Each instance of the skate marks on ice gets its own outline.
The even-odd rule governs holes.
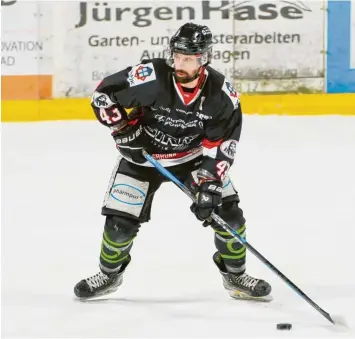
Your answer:
[[[85,300],[75,299],[80,303],[98,305],[113,305],[128,306],[138,309],[148,307],[156,316],[169,317],[183,321],[184,319],[204,321],[209,324],[213,322],[220,322],[232,324],[242,327],[246,324],[253,326],[258,325],[265,329],[264,334],[270,333],[274,337],[273,331],[277,322],[288,322],[293,324],[292,337],[295,332],[299,335],[304,335],[351,338],[355,337],[355,331],[347,323],[347,318],[340,316],[335,316],[331,313],[333,309],[338,312],[349,311],[348,307],[342,304],[341,299],[351,297],[355,302],[355,295],[344,293],[349,290],[351,286],[337,287],[320,286],[307,288],[312,291],[326,291],[331,288],[333,292],[329,298],[321,293],[315,293],[321,305],[327,305],[326,310],[329,311],[336,325],[331,324],[300,298],[296,296],[291,297],[284,292],[275,292],[277,298],[268,303],[257,301],[231,299],[224,291],[209,291],[193,294],[186,293],[178,297],[146,296],[118,297],[113,295],[100,298]],[[249,330],[248,335],[256,335],[261,332]],[[352,309],[350,314],[354,314]]]
[[[288,337],[308,337],[349,338],[354,337],[355,332],[336,332],[333,324],[329,324],[312,310],[308,309],[308,305],[279,291],[275,291],[275,300],[269,303],[263,303],[231,299],[224,290],[216,289],[206,289],[202,292],[174,291],[167,289],[161,293],[158,289],[154,291],[148,296],[139,291],[129,288],[117,292],[111,296],[101,299],[94,299],[86,301],[74,300],[69,290],[64,294],[39,293],[26,294],[28,293],[8,294],[4,301],[6,311],[3,315],[6,321],[3,330],[4,337],[24,336],[29,337],[162,337],[236,337],[236,333],[232,328],[238,329],[238,337],[283,337],[285,333],[276,331],[276,322],[291,322],[294,326]],[[327,305],[327,299],[320,299],[330,311],[338,309],[334,304]]]

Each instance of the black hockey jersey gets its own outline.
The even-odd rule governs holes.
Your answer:
[[[163,166],[170,166],[182,163],[203,155],[202,168],[213,177],[223,180],[233,162],[237,145],[240,137],[242,124],[242,113],[238,94],[228,80],[220,73],[209,66],[203,69],[197,86],[191,90],[184,88],[176,82],[173,74],[174,70],[166,64],[165,59],[154,59],[143,61],[139,64],[120,71],[105,78],[96,89],[93,95],[91,104],[97,118],[101,123],[114,130],[123,120],[137,118],[137,113],[149,142],[145,147],[147,151],[160,161]],[[127,114],[127,108],[136,108]],[[148,161],[142,166],[151,166]]]

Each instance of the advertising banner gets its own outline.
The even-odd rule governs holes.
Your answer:
[[[51,4],[42,2],[22,2],[6,0],[8,1],[2,1],[2,11],[1,15],[2,23],[1,60],[2,88],[2,99],[32,99],[52,96],[52,37],[53,33],[51,27]]]
[[[53,35],[56,41],[53,46],[54,64],[54,96],[89,96],[103,77],[131,65],[137,64],[143,59],[161,57],[171,35],[184,23],[190,21],[209,26],[213,33],[214,47],[212,66],[227,76],[241,92],[279,91],[323,91],[324,83],[324,5],[322,1],[254,1],[186,1],[176,2],[146,1],[92,2],[53,2]]]

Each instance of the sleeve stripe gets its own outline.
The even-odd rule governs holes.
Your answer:
[[[207,139],[203,139],[202,142],[202,146],[205,148],[209,149],[213,148],[217,147],[216,148],[222,144],[223,140],[211,141]]]
[[[219,147],[217,145],[216,147],[210,148],[203,147],[202,152],[203,152],[203,156],[207,156],[213,159],[216,159],[217,155],[217,152]]]

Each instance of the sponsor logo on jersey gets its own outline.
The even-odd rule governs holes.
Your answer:
[[[235,140],[227,140],[222,143],[220,147],[221,152],[227,157],[231,159],[234,159],[238,142]]]
[[[201,148],[199,147],[198,147],[190,150],[177,153],[158,153],[152,154],[153,158],[157,160],[170,159],[177,159],[181,158],[201,152]]]
[[[119,202],[130,205],[135,205],[139,206],[143,205],[146,194],[141,190],[131,185],[125,184],[117,184],[112,187],[111,194],[110,194],[112,198]]]
[[[126,143],[130,143],[136,139],[141,135],[142,131],[142,126],[139,126],[139,127],[134,133],[127,136],[126,135],[118,136],[115,137],[115,141],[118,146],[128,144]]]
[[[156,76],[153,64],[151,63],[147,63],[149,64],[140,64],[133,67],[130,71],[128,75],[128,80],[130,87],[138,86],[139,85],[150,82],[156,79]]]
[[[204,120],[208,120],[212,119],[212,116],[209,116],[199,112],[196,112],[196,115],[199,119]]]
[[[188,115],[193,114],[193,112],[192,111],[188,111],[178,108],[176,108],[176,111],[180,113],[182,113]]]
[[[169,113],[171,112],[171,109],[167,107],[159,106],[159,108],[155,108],[151,106],[152,107],[150,107],[152,111],[156,111],[161,110],[165,111]]]
[[[196,127],[199,121],[197,120],[189,121],[187,122],[182,119],[172,119],[172,118],[157,114],[155,117],[158,121],[159,122],[166,126],[174,127],[183,129]],[[200,127],[202,126],[200,125],[199,125]]]
[[[139,80],[145,81],[147,77],[148,77],[152,74],[153,70],[153,69],[147,66],[143,66],[141,65],[136,69],[134,77]]]
[[[228,96],[230,98],[235,109],[238,108],[239,104],[239,95],[237,91],[234,88],[229,80],[225,78],[224,83],[222,89]]]
[[[108,95],[104,93],[96,92],[96,90],[93,94],[92,99],[93,100],[91,100],[94,105],[99,108],[108,108],[114,105],[114,104]]]
[[[190,136],[180,137],[174,137],[161,131],[157,129],[146,126],[144,129],[146,133],[151,139],[153,144],[162,149],[166,150],[170,149],[171,150],[182,150],[186,148],[190,145],[192,141],[199,137],[199,134],[194,135]]]
[[[226,85],[231,97],[237,98],[238,96],[238,94],[234,88],[231,84],[230,82],[226,82]]]

